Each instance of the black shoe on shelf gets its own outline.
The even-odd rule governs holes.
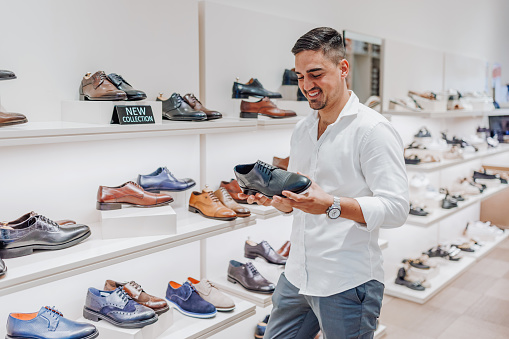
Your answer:
[[[273,92],[266,90],[260,82],[255,78],[251,78],[249,82],[246,84],[239,83],[238,80],[233,84],[232,93],[232,98],[237,99],[246,99],[250,96],[259,97],[282,98],[281,94],[277,92]]]
[[[425,287],[420,284],[422,283],[417,282],[413,282],[406,280],[405,279],[406,275],[406,271],[405,268],[401,267],[398,272],[395,282],[397,284],[405,286],[413,290],[421,291],[425,291]]]
[[[122,76],[115,73],[110,73],[107,77],[116,87],[116,88],[125,92],[127,96],[127,100],[130,101],[136,101],[143,100],[147,98],[146,94],[142,91],[134,89],[128,82],[124,80]]]
[[[295,69],[290,69],[292,70],[286,69],[285,70],[283,76],[282,86],[283,85],[298,85],[298,77],[296,73],[295,74]]]
[[[173,93],[169,99],[164,99],[161,93],[157,100],[158,101],[162,101],[163,118],[170,120],[185,121],[200,121],[207,120],[207,116],[204,112],[193,109],[178,93]]]
[[[0,70],[0,80],[10,80],[15,79],[17,78],[15,74],[15,73],[12,72],[7,70]]]

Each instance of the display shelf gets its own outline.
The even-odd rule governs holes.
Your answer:
[[[226,275],[221,276],[213,278],[215,279],[210,279],[220,290],[254,304],[257,306],[264,308],[272,304],[272,294],[259,293],[250,291],[244,288],[238,283],[235,284],[228,281]]]
[[[83,141],[151,137],[156,137],[172,135],[207,134],[233,132],[242,132],[255,131],[257,128],[257,119],[223,118],[215,120],[194,122],[176,121],[165,121],[160,125],[156,124],[152,125],[113,125],[109,124],[105,125],[57,121],[49,122],[29,122],[25,124],[0,128],[0,146],[7,146],[41,144]]]
[[[386,335],[386,329],[387,329],[385,325],[381,324],[380,323],[377,329],[374,334],[374,338],[376,339],[381,338]]]
[[[505,115],[509,115],[509,109],[497,109],[490,111],[474,110],[470,111],[466,110],[442,111],[443,112],[425,111],[399,111],[393,110],[383,111],[383,114],[395,116],[407,116],[411,117],[432,118],[452,118],[475,117],[490,116]]]
[[[380,249],[383,250],[388,248],[388,241],[384,239],[379,239],[378,242]]]
[[[248,206],[252,213],[256,214],[257,218],[262,219],[267,219],[278,216],[282,216],[282,214],[275,208],[271,206],[265,206],[254,204]]]
[[[183,315],[174,309],[173,325],[166,331],[157,338],[160,339],[200,339],[209,337],[219,332],[256,314],[255,305],[246,301],[234,299],[236,306],[235,310],[231,312],[217,312],[215,317],[207,319],[202,319],[194,318]]]
[[[505,231],[501,236],[496,237],[495,241],[482,241],[483,245],[477,251],[473,252],[460,252],[464,255],[467,256],[472,257],[478,260],[482,258],[494,249],[498,244],[504,240],[509,237],[509,231]]]
[[[396,275],[391,275],[390,280],[386,280],[385,285],[385,294],[418,303],[423,304],[425,303],[435,295],[441,291],[472,265],[477,261],[474,257],[464,256],[459,262],[447,261],[444,259],[440,259],[440,272],[437,276],[430,279],[431,288],[427,288],[423,291],[419,291],[413,290],[404,286],[395,284]]]
[[[464,154],[464,158],[462,159],[443,160],[439,162],[423,163],[424,164],[413,165],[407,164],[406,169],[410,171],[431,172],[440,170],[457,165],[462,164],[468,161],[480,159],[487,157],[504,153],[509,151],[509,145],[504,144],[500,144],[497,148],[491,148],[487,150],[483,151],[479,151],[474,153],[468,153]]]
[[[28,256],[5,260],[9,272],[0,280],[0,296],[61,279],[142,256],[157,252],[255,224],[257,217],[238,218],[232,221],[223,221],[204,218],[197,214],[185,211],[177,211],[177,233],[173,235],[112,239],[101,240],[100,224],[91,224],[92,236],[84,242],[70,248],[56,251],[40,251]]]
[[[439,208],[433,209],[429,215],[425,216],[421,216],[409,215],[407,219],[406,224],[414,225],[415,226],[428,227],[450,216],[467,207],[484,200],[508,188],[509,188],[509,185],[505,184],[500,184],[502,185],[496,187],[488,188],[481,194],[474,196],[468,197],[464,202],[458,202],[458,207],[450,209],[443,209]]]
[[[297,123],[305,118],[304,116],[299,116],[287,118],[272,118],[264,116],[259,116],[257,120],[258,128],[261,129],[271,129],[290,128],[294,128]]]

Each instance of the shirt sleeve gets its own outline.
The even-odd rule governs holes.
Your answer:
[[[408,216],[409,208],[409,201],[408,182],[403,153],[403,144],[399,135],[389,122],[378,122],[365,136],[361,142],[360,153],[361,168],[367,184],[373,194],[372,196],[360,197],[355,198],[358,202],[363,213],[366,224],[356,224],[358,228],[368,231],[372,231],[378,227],[387,228],[399,227],[404,224]]]

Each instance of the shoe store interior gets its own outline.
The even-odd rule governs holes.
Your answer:
[[[307,178],[288,170],[291,134],[298,123],[314,112],[299,87],[292,48],[299,37],[315,27],[332,27],[343,35],[350,70],[345,82],[363,104],[383,115],[401,136],[408,181],[410,212],[404,226],[378,231],[385,277],[383,303],[373,338],[401,339],[509,338],[509,46],[507,42],[509,3],[503,0],[471,1],[403,1],[179,0],[91,0],[86,4],[63,0],[0,1],[2,49],[0,61],[0,206],[0,307],[0,338],[204,339],[263,338],[272,308],[272,296],[291,250],[292,216],[284,215],[274,207],[248,203],[243,193],[262,192],[244,184],[263,171],[297,182],[297,194],[312,185]]]

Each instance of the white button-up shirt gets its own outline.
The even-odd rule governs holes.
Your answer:
[[[298,123],[292,135],[289,170],[306,174],[328,193],[334,196],[356,198],[361,208],[367,224],[361,224],[341,217],[334,220],[328,218],[325,214],[318,215],[308,214],[294,208],[294,218],[291,239],[291,250],[285,269],[285,274],[288,280],[299,289],[301,294],[316,296],[327,296],[342,292],[374,279],[383,283],[384,279],[382,254],[378,242],[380,228],[389,228],[401,226],[406,220],[409,210],[409,199],[407,178],[403,153],[403,144],[399,135],[388,121],[379,113],[361,104],[354,93],[350,91],[350,98],[335,122],[329,125],[318,141],[318,119],[317,111]]]

